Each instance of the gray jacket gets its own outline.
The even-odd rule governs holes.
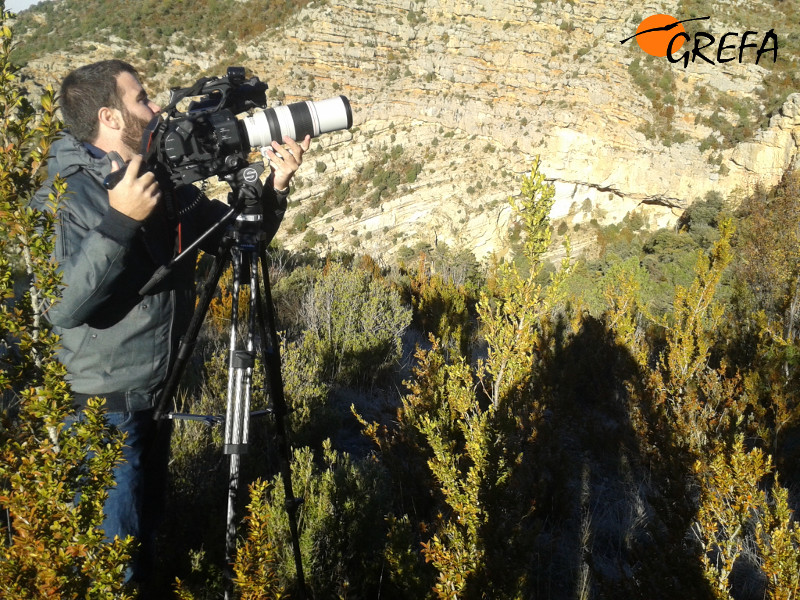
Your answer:
[[[48,168],[51,177],[33,199],[32,205],[39,210],[53,210],[48,200],[54,174],[58,174],[67,181],[67,192],[57,208],[55,257],[63,276],[63,294],[49,309],[46,316],[61,339],[59,358],[68,371],[68,380],[78,399],[96,395],[109,397],[109,410],[133,411],[152,407],[170,367],[178,340],[185,330],[194,308],[195,286],[194,280],[195,256],[185,257],[170,275],[143,297],[138,292],[159,267],[168,263],[175,256],[177,221],[168,219],[163,200],[142,224],[111,208],[102,181],[110,172],[112,159],[124,163],[117,155],[93,156],[85,146],[67,133],[54,144]],[[175,204],[179,213],[182,245],[187,246],[229,210],[226,204],[208,199],[192,186],[182,186],[175,191]],[[205,249],[213,253],[219,240],[217,236]]]

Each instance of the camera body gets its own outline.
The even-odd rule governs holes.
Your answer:
[[[161,184],[183,185],[216,176],[225,178],[248,166],[248,157],[252,149],[270,145],[273,140],[282,142],[284,134],[298,141],[309,135],[313,137],[332,131],[351,128],[353,121],[351,108],[347,97],[340,96],[317,102],[307,101],[268,109],[266,97],[267,84],[254,77],[246,80],[244,67],[229,67],[225,77],[202,78],[189,87],[172,89],[169,104],[162,112],[166,115],[154,118],[145,129],[142,140],[143,168],[153,171]],[[105,186],[110,189],[124,176],[124,170],[118,170],[106,179]],[[185,112],[178,110],[177,105],[186,98],[193,98]],[[253,114],[242,119],[237,116],[249,111]]]
[[[247,158],[251,148],[242,123],[235,115],[253,109],[266,109],[266,96],[267,84],[254,77],[246,81],[244,69],[240,67],[229,67],[225,77],[200,79],[192,86],[185,88],[173,88],[168,106],[165,110],[167,117],[155,124],[152,133],[146,132],[142,143],[146,158],[152,151],[155,162],[165,168],[174,184],[187,184],[214,176],[223,176],[233,173],[248,164]],[[177,104],[187,98],[200,98],[192,101],[185,113],[179,112]]]

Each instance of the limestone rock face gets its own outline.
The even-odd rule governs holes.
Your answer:
[[[748,173],[762,181],[773,182],[779,179],[788,168],[797,167],[798,161],[797,147],[800,137],[800,93],[790,95],[779,113],[770,119],[769,128],[758,132],[753,141],[744,142],[737,146],[731,154],[730,161],[741,173]]]
[[[735,200],[758,183],[770,187],[800,161],[800,94],[791,95],[766,128],[736,146],[713,152],[701,144],[716,133],[701,122],[722,107],[692,101],[708,91],[733,99],[752,99],[773,64],[768,55],[758,67],[751,59],[710,65],[701,61],[665,66],[676,99],[670,125],[678,135],[669,147],[646,131],[658,120],[654,106],[631,75],[632,64],[645,58],[635,41],[619,42],[633,35],[642,18],[658,11],[681,17],[677,0],[644,7],[620,0],[571,1],[493,0],[330,0],[310,4],[280,29],[240,47],[236,61],[270,84],[272,98],[287,102],[345,94],[353,106],[355,125],[351,131],[328,134],[315,140],[302,168],[282,236],[290,248],[308,243],[308,230],[316,233],[318,248],[365,251],[390,261],[400,247],[443,243],[473,251],[478,258],[507,252],[513,218],[507,198],[517,193],[534,157],[541,156],[541,169],[556,187],[557,197],[551,216],[579,232],[591,222],[607,225],[637,210],[651,227],[671,225],[691,203],[713,190]],[[219,76],[234,58],[213,51],[188,56],[165,39],[164,69],[149,87],[165,91],[167,81],[178,76],[187,86],[217,65]],[[376,197],[378,181],[364,172],[398,147],[392,168],[419,164],[418,174]],[[46,57],[29,65],[31,80],[63,75],[58,58]],[[722,12],[709,9],[709,31],[735,30]],[[111,42],[95,46],[87,61],[119,49]],[[308,210],[307,230],[290,227],[290,220]],[[331,201],[335,189],[348,192]]]

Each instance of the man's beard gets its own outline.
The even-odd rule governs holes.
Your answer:
[[[140,154],[142,151],[142,137],[145,129],[151,120],[142,119],[130,113],[124,106],[122,110],[123,123],[122,140],[123,144],[135,154]]]

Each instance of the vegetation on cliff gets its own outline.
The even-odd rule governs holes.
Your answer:
[[[119,4],[105,0],[45,0],[20,17],[16,25],[20,37],[31,36],[30,43],[22,44],[13,58],[19,63],[54,52],[80,53],[82,45],[115,38],[123,42],[133,42],[143,49],[162,48],[166,37],[189,52],[205,48],[210,41],[229,42],[235,50],[236,43],[263,33],[280,25],[306,5],[309,0],[287,1],[248,0],[237,2],[206,0],[188,2],[184,0],[147,0],[126,4],[121,11]],[[141,58],[150,59],[145,53]]]

